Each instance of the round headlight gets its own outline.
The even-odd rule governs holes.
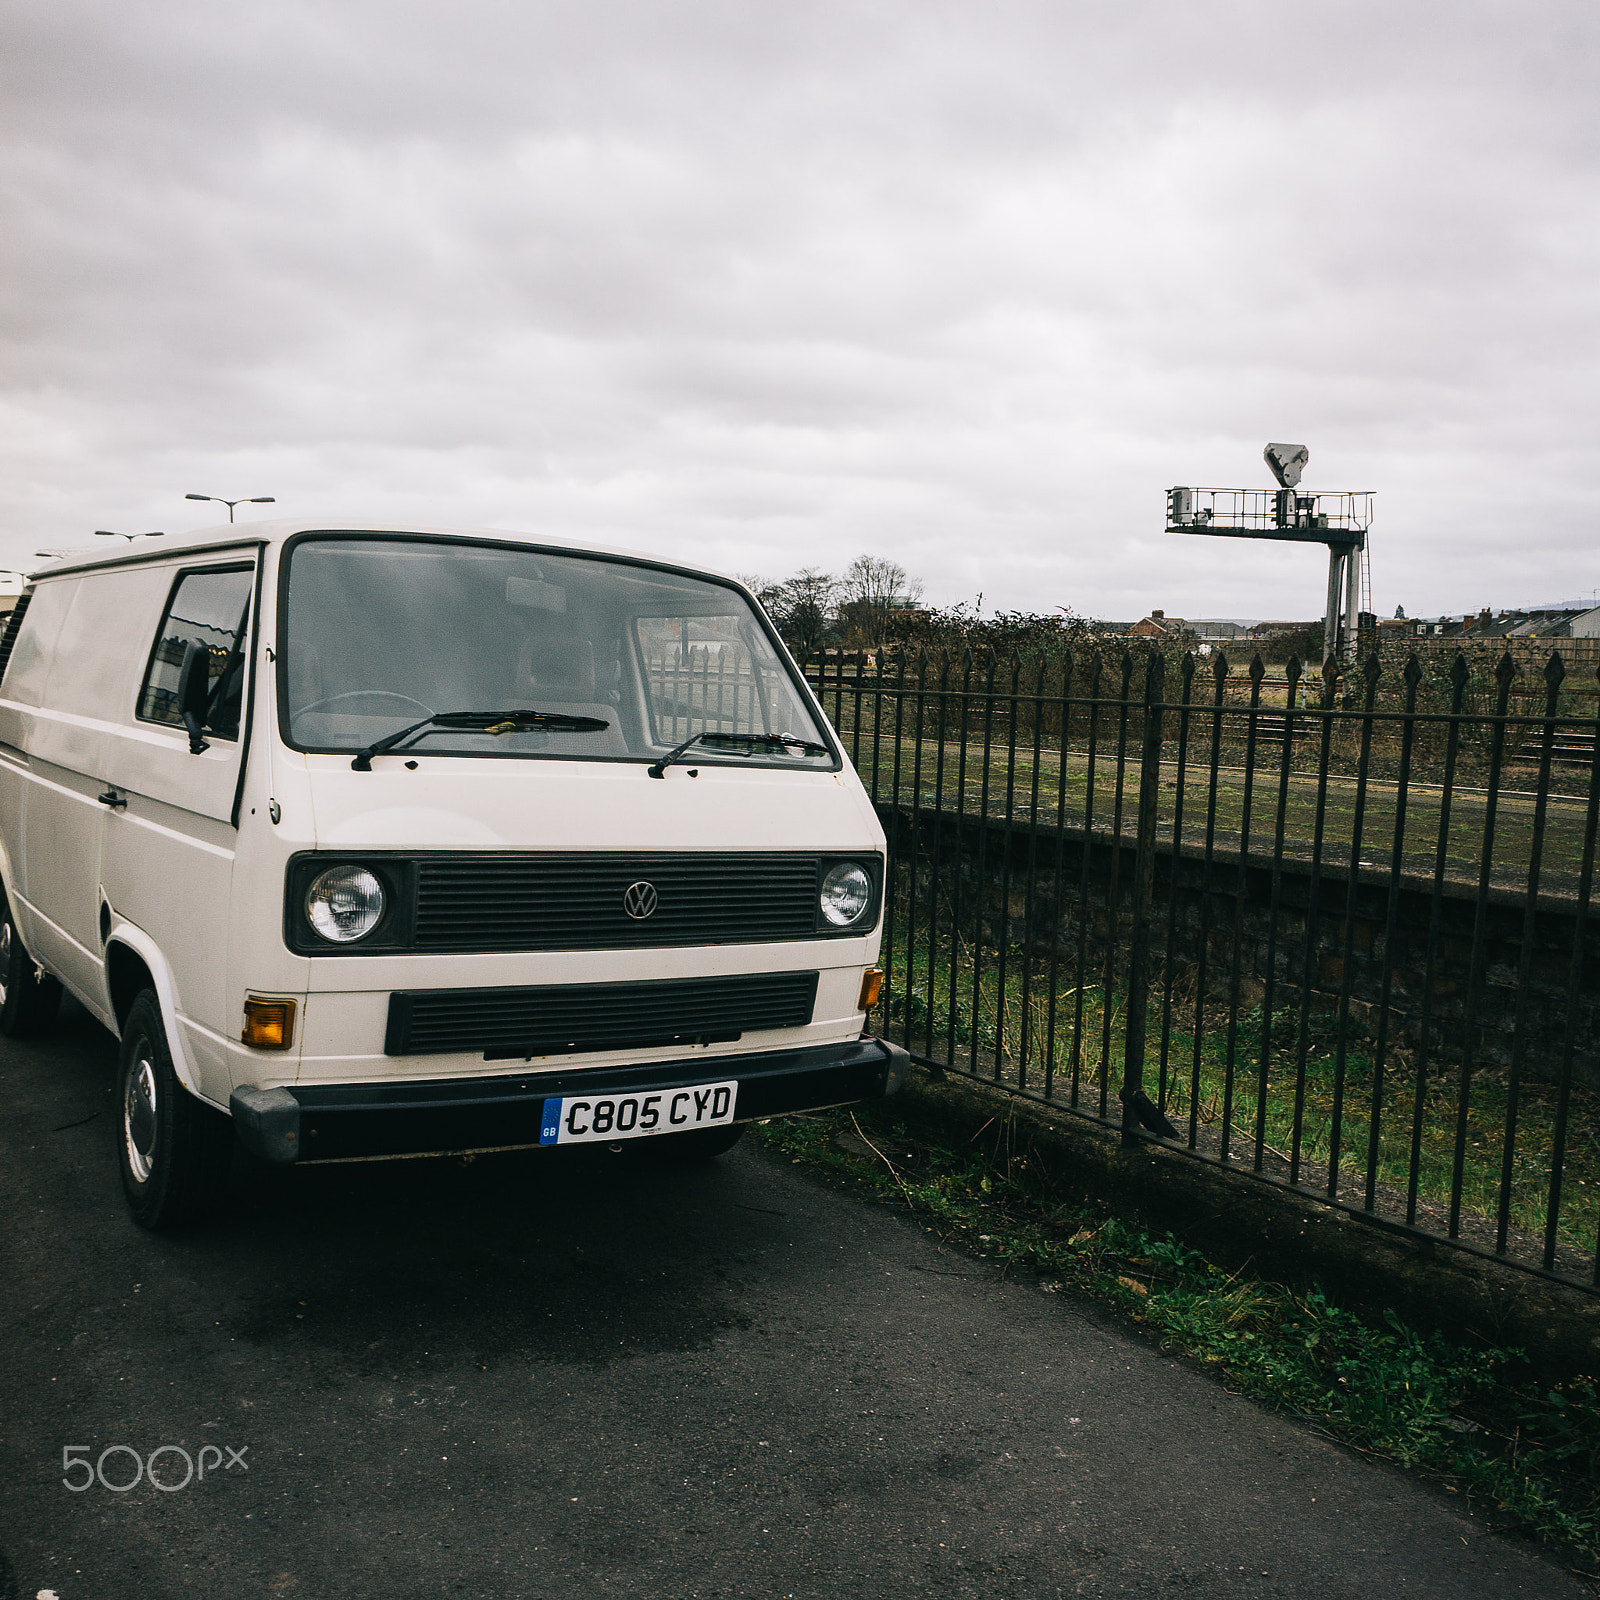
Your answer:
[[[825,918],[834,925],[844,927],[859,920],[868,908],[871,898],[871,880],[867,872],[857,863],[840,863],[829,870],[823,880],[820,893],[820,907]]]
[[[306,914],[318,936],[333,942],[348,943],[364,937],[379,923],[385,908],[385,897],[382,885],[376,876],[365,868],[349,865],[326,869],[311,882],[306,897]]]

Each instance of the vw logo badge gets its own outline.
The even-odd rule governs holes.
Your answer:
[[[645,881],[639,881],[630,885],[625,892],[623,899],[623,907],[628,916],[636,920],[643,920],[651,916],[657,908],[658,902],[657,891],[653,885]]]

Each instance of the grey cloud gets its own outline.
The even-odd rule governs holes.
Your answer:
[[[1379,605],[1447,609],[1592,587],[1595,392],[1594,15],[1585,5],[1543,7],[1536,27],[1502,6],[1152,6],[612,4],[88,5],[17,5],[0,78],[0,179],[5,197],[0,563],[100,524],[180,525],[184,489],[277,493],[282,507],[569,527],[748,570],[883,550],[929,579],[930,595],[1133,615],[1152,605],[1232,615],[1315,611],[1321,590],[1304,554],[1161,535],[1161,490],[1171,481],[1258,483],[1266,437],[1307,438],[1312,482],[1381,490],[1373,573]]]

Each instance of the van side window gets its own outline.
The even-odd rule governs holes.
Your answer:
[[[7,616],[3,631],[0,635],[0,682],[3,682],[4,674],[12,655],[17,637],[32,598],[31,592],[19,596],[13,609]]]
[[[254,581],[253,568],[234,568],[181,574],[162,619],[139,696],[137,718],[178,728],[184,726],[178,707],[179,676],[188,644],[199,643],[207,651],[209,692],[204,728],[218,738],[237,739],[245,678],[248,613]]]

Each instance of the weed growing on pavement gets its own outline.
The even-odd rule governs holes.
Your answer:
[[[1068,1287],[1109,1301],[1150,1329],[1165,1348],[1181,1351],[1216,1371],[1229,1386],[1312,1421],[1315,1426],[1361,1451],[1422,1471],[1468,1499],[1490,1504],[1523,1530],[1563,1545],[1591,1567],[1600,1561],[1600,1389],[1594,1376],[1579,1374],[1552,1388],[1530,1383],[1518,1350],[1463,1344],[1412,1329],[1392,1310],[1374,1323],[1335,1303],[1318,1288],[1304,1290],[1224,1271],[1170,1235],[1159,1239],[1118,1218],[1062,1199],[1038,1145],[1025,1140],[1014,1106],[967,1095],[962,1114],[981,1108],[994,1114],[969,1121],[912,1083],[897,1100],[769,1121],[757,1130],[769,1149],[861,1181],[910,1210],[945,1241],[1010,1270],[1037,1274],[1046,1291]]]

